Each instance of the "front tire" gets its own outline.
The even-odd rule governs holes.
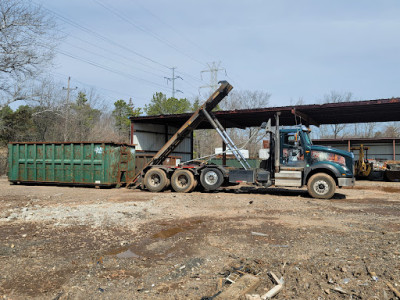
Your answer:
[[[145,186],[149,191],[154,192],[159,192],[163,190],[168,185],[168,181],[169,181],[166,174],[162,169],[157,168],[153,168],[146,172],[144,179],[144,182]]]
[[[201,171],[200,178],[200,180],[201,184],[205,190],[209,191],[213,191],[219,188],[222,184],[224,180],[223,174],[222,173],[219,169],[215,168],[206,168]]]
[[[176,170],[173,174],[171,178],[171,185],[174,191],[177,192],[182,193],[186,193],[190,192],[194,189],[197,182],[194,177],[193,173],[192,172],[188,170],[184,170],[180,169],[181,170]]]
[[[321,199],[329,199],[333,196],[335,192],[336,186],[335,180],[329,175],[324,173],[318,173],[311,176],[307,184],[308,192],[309,193],[311,197]]]

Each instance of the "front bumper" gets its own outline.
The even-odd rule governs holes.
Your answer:
[[[349,178],[338,178],[338,185],[339,187],[348,186],[354,186],[355,184],[355,178],[353,177]]]

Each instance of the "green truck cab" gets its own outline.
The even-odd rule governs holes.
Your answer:
[[[275,159],[276,164],[270,170],[275,186],[292,186],[300,187],[306,185],[311,196],[315,198],[330,198],[334,195],[336,187],[353,186],[355,182],[353,170],[354,161],[354,157],[353,153],[327,147],[313,145],[307,128],[299,126],[292,128],[279,130],[279,140],[277,139],[279,147],[279,162]],[[266,166],[273,166],[267,163]]]

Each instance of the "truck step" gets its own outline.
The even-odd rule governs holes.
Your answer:
[[[275,186],[282,186],[297,187],[301,187],[302,185],[302,172],[300,171],[280,171],[279,173],[275,173]]]

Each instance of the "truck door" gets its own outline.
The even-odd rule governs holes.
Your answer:
[[[282,165],[293,166],[304,166],[304,149],[303,151],[300,135],[298,132],[281,132],[281,156],[280,160]]]

